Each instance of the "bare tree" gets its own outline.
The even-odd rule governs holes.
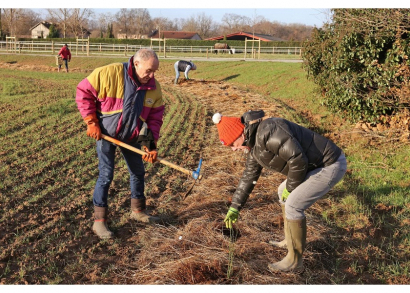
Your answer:
[[[115,17],[118,28],[118,31],[123,34],[125,34],[126,38],[129,36],[131,31],[130,31],[132,24],[132,18],[131,14],[129,10],[125,8],[123,8],[115,14]]]
[[[81,37],[83,36],[87,26],[89,17],[93,16],[94,14],[93,10],[85,8],[83,9],[78,8],[74,8],[70,17],[68,22],[68,26],[76,37]]]
[[[47,9],[47,10],[49,14],[52,19],[53,20],[61,25],[62,33],[63,31],[63,38],[66,38],[67,32],[69,26],[70,18],[73,12],[73,9],[67,8],[60,8],[58,9]]]
[[[230,13],[228,13],[223,15],[222,20],[223,24],[222,25],[222,29],[225,34],[230,33],[232,33],[240,31],[245,31],[250,30],[252,22],[252,21],[249,17]]]
[[[31,33],[30,28],[32,27],[41,21],[41,17],[40,14],[30,9],[23,9],[20,15],[19,20],[17,26],[17,34],[22,35],[30,35]]]
[[[24,35],[30,34],[29,29],[34,25],[40,21],[39,13],[36,13],[29,9],[20,9],[22,8],[16,9],[12,8],[8,9],[3,8],[3,19],[5,31],[11,36]]]
[[[202,13],[197,15],[197,31],[199,35],[203,38],[205,38],[210,37],[210,33],[214,30],[214,23],[212,17],[213,16],[208,16],[204,13]]]
[[[177,21],[173,21],[165,17],[159,17],[152,19],[151,26],[151,30],[168,31],[176,31],[178,30],[178,26],[176,22]]]
[[[101,13],[103,14],[99,14],[96,18],[96,20],[91,20],[89,21],[90,29],[98,31],[97,33],[96,31],[95,37],[101,37],[101,38],[106,34],[107,30],[108,24],[112,23],[114,19],[114,16],[110,13]]]
[[[274,35],[274,29],[275,25],[271,22],[267,20],[266,20],[262,15],[254,25],[253,27],[255,32],[262,34],[270,35]]]
[[[203,38],[206,38],[210,36],[210,34],[215,32],[216,31],[215,26],[216,26],[214,22],[213,21],[211,16],[207,16],[205,13],[201,13],[197,15],[194,15],[186,19],[181,19],[180,21],[181,25],[181,29],[185,31],[196,32]]]
[[[12,9],[14,8],[7,9],[3,8],[3,12],[5,24],[6,27],[9,35],[12,36],[16,36],[17,28],[17,22],[22,9]]]
[[[132,21],[132,28],[131,28],[137,37],[137,38],[141,38],[142,34],[150,33],[149,32],[151,25],[151,17],[148,10],[144,8],[139,8],[137,9],[131,9],[130,12],[131,17]]]
[[[1,7],[0,9],[0,41],[2,39],[3,35],[3,28],[1,19],[2,13]]]
[[[192,32],[196,31],[197,25],[196,20],[194,16],[192,16],[186,19],[181,19],[181,29],[184,31],[188,31]]]

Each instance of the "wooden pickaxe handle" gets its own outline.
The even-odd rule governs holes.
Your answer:
[[[118,140],[106,135],[102,134],[101,133],[102,138],[115,144],[137,153],[141,155],[143,155],[147,154],[147,153],[137,148],[131,146]],[[180,166],[174,164],[162,158],[158,157],[157,156],[157,161],[172,168],[184,173],[193,177],[193,171],[191,171]],[[198,179],[202,179],[202,175],[199,175]]]

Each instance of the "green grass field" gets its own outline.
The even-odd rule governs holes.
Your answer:
[[[220,225],[226,210],[224,198],[234,191],[241,169],[237,161],[231,162],[237,176],[226,174],[221,182],[207,188],[220,190],[213,196],[200,196],[207,193],[206,181],[186,204],[177,195],[185,192],[190,182],[168,167],[147,164],[147,183],[148,204],[169,220],[169,226],[148,227],[128,222],[128,174],[125,163],[118,153],[115,177],[110,191],[112,228],[119,236],[112,241],[100,241],[92,234],[92,193],[98,172],[94,142],[84,134],[86,129],[75,103],[76,85],[95,68],[114,62],[124,62],[127,58],[72,58],[69,74],[55,72],[54,57],[0,55],[0,111],[2,119],[0,129],[0,284],[7,284],[299,284],[410,284],[410,196],[409,141],[400,139],[400,134],[387,131],[376,133],[355,132],[354,125],[329,112],[321,106],[321,99],[299,63],[246,62],[242,61],[219,62],[197,61],[198,69],[189,76],[198,83],[189,88],[173,86],[173,60],[162,60],[157,76],[161,81],[166,108],[158,152],[170,161],[193,170],[202,155],[210,161],[205,167],[207,177],[217,178],[227,162],[215,159],[224,157],[215,141],[215,134],[210,118],[215,110],[212,103],[225,96],[225,84],[242,96],[260,95],[260,109],[266,104],[275,104],[278,114],[331,138],[344,149],[348,159],[348,173],[332,192],[308,210],[308,216],[318,220],[319,226],[309,225],[312,234],[326,229],[326,237],[308,246],[307,270],[300,276],[285,274],[280,278],[262,270],[273,251],[270,247],[258,250],[249,227],[270,238],[273,225],[272,216],[264,212],[272,200],[273,186],[255,192],[255,203],[263,202],[253,207],[270,223],[269,230],[247,212],[243,212],[242,241],[249,241],[246,249],[237,244],[233,278],[226,279],[226,260],[228,253],[221,248],[226,241],[213,234],[212,227]],[[187,229],[199,233],[185,245],[172,240],[173,235]],[[195,278],[185,278],[183,273],[196,272]],[[203,251],[205,246],[216,254],[212,257]]]

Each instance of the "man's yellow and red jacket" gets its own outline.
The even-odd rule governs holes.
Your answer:
[[[163,121],[164,106],[160,84],[156,81],[154,77],[146,84],[138,85],[133,76],[133,56],[127,63],[115,63],[105,66],[97,68],[87,77],[78,84],[76,94],[76,102],[79,110],[83,118],[93,113],[97,113],[102,133],[118,139],[125,142],[134,141],[138,136],[143,122],[147,123],[148,127],[152,132],[155,140],[158,140],[160,131]]]

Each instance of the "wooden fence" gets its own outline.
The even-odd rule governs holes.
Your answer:
[[[148,46],[123,44],[91,43],[85,39],[78,39],[77,42],[66,42],[73,56],[128,56],[133,54],[138,50]],[[45,54],[56,55],[60,49],[65,43],[52,41],[48,42],[24,41],[16,41],[9,40],[5,41],[0,41],[0,53],[27,54]],[[259,58],[260,54],[277,55],[286,55],[296,57],[301,56],[302,47],[265,47],[237,46],[231,47],[230,51],[225,53],[225,57],[228,54],[236,55],[237,54],[244,54],[250,58]],[[169,55],[176,53],[187,53],[201,55],[208,57],[217,57],[217,55],[221,58],[224,54],[215,54],[213,46],[168,46],[164,42],[157,45],[151,44],[151,48],[155,50],[160,57],[173,57]]]

